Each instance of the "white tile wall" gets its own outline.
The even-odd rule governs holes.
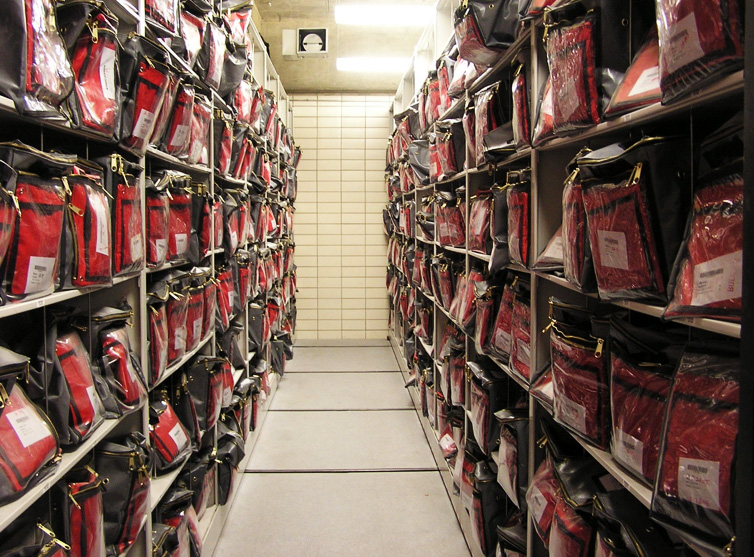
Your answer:
[[[382,231],[382,211],[387,201],[384,184],[385,146],[391,127],[389,109],[391,97],[380,95],[291,95],[296,140],[304,152],[297,174],[299,178],[295,222],[299,279],[297,334],[298,339],[384,339],[387,333],[388,300],[384,285],[387,240]]]

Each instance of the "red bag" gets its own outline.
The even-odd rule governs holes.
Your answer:
[[[70,473],[63,489],[66,493],[60,497],[63,514],[62,518],[65,525],[65,537],[70,543],[72,555],[84,557],[100,557],[106,554],[104,527],[104,521],[103,492],[106,482],[101,479],[97,473],[87,466],[80,470]]]
[[[490,235],[490,218],[492,202],[492,198],[489,190],[484,191],[479,191],[476,196],[472,197],[471,202],[469,220],[469,242],[468,249],[475,252],[485,254],[489,253]]]
[[[655,491],[651,507],[652,519],[691,531],[696,530],[715,540],[721,548],[731,542],[734,535],[732,519],[732,499],[738,426],[740,365],[737,353],[724,348],[711,350],[703,346],[689,345],[680,361],[673,382],[663,429]]]
[[[113,260],[113,276],[120,276],[141,270],[145,264],[144,252],[143,221],[141,205],[141,190],[138,177],[126,171],[124,164],[128,164],[130,170],[131,165],[117,155],[113,155],[108,171],[109,179],[107,183],[108,189],[113,198],[112,204]]]
[[[150,292],[148,301],[149,367],[150,373],[149,377],[150,385],[154,385],[159,382],[167,367],[168,363],[168,354],[169,334],[166,303],[168,294],[167,286],[163,283],[165,298],[163,300],[160,296],[160,292]]]
[[[229,268],[218,272],[217,279],[218,286],[217,291],[217,325],[221,332],[227,331],[230,325],[230,320],[233,314],[234,300],[234,293],[235,295],[232,272]]]
[[[727,176],[706,180],[694,195],[691,219],[671,283],[672,297],[663,317],[670,318],[682,316],[703,317],[716,317],[740,321],[742,302],[743,198],[743,179],[740,173],[734,172]]]
[[[614,117],[660,101],[661,97],[659,78],[659,45],[657,35],[653,32],[634,58],[623,79],[616,89],[605,112],[606,118]]]
[[[236,110],[237,114],[236,113],[237,122],[248,125],[252,125],[251,116],[252,104],[255,97],[251,82],[245,79],[239,84],[232,96],[233,105]]]
[[[13,191],[16,185],[17,173],[6,163],[0,164],[0,265],[1,267],[10,248],[17,213],[16,208],[16,203],[17,199]]]
[[[157,146],[161,145],[163,137],[165,134],[172,115],[172,110],[177,97],[179,88],[182,83],[181,76],[171,71],[168,75],[168,81],[166,87],[166,92],[155,116],[155,123],[151,134],[149,144]]]
[[[76,444],[84,440],[98,427],[104,422],[105,409],[95,386],[89,355],[78,333],[72,330],[59,335],[54,339],[55,357],[56,362],[55,369],[65,382],[67,393],[69,397],[69,411],[67,424],[59,424],[58,431],[62,444],[67,445]],[[66,431],[60,431],[64,426]]]
[[[234,122],[231,116],[226,114],[221,110],[215,109],[214,116],[214,130],[215,152],[214,156],[215,168],[221,176],[228,176],[231,170],[232,152],[234,136]]]
[[[206,337],[214,328],[216,316],[217,308],[218,291],[217,280],[213,278],[209,278],[204,285],[204,303],[202,327],[202,338]]]
[[[75,77],[74,87],[75,101],[74,106],[79,125],[105,135],[112,136],[117,132],[120,114],[120,88],[118,30],[118,20],[105,9],[95,9],[89,14],[86,25],[81,27],[81,32],[73,47],[71,55],[72,67]],[[65,10],[58,9],[58,18],[64,18]]]
[[[448,194],[441,197],[436,208],[437,213],[436,218],[438,235],[438,239],[441,245],[457,247],[462,247],[465,243],[465,219],[460,204],[461,200],[452,194]],[[440,192],[441,195],[447,192]]]
[[[146,225],[147,239],[147,264],[152,267],[159,267],[165,263],[168,251],[169,221],[170,216],[169,209],[169,196],[163,186],[159,189],[151,180],[147,179],[146,198],[147,221]]]
[[[112,279],[111,242],[111,213],[108,198],[102,186],[101,177],[97,177],[97,181],[86,175],[71,175],[66,178],[71,191],[70,203],[68,205],[70,222],[73,229],[71,250],[73,258],[70,274],[70,284],[78,288],[96,285],[109,285]]]
[[[180,279],[169,285],[170,293],[167,301],[166,308],[168,327],[168,365],[182,358],[186,352],[187,330],[187,319],[189,298],[182,285]]]
[[[450,357],[448,361],[450,382],[449,397],[453,405],[460,406],[465,405],[466,366],[465,355],[463,353]]]
[[[507,190],[508,220],[508,229],[509,251],[511,262],[525,267],[528,265],[529,253],[530,211],[530,186],[529,181],[511,185]]]
[[[546,46],[553,100],[553,127],[555,134],[595,125],[600,122],[600,101],[598,86],[596,62],[595,27],[597,21],[595,16],[591,14],[565,24],[557,24],[549,28]]]
[[[529,285],[522,282],[516,284],[511,323],[511,336],[510,359],[509,365],[511,370],[517,373],[528,382],[532,379],[531,368],[531,339],[530,326],[531,314]]]
[[[513,108],[512,117],[513,141],[516,147],[522,147],[529,144],[531,136],[529,112],[529,99],[525,65],[521,64],[515,72],[512,84],[512,96]]]
[[[45,467],[57,462],[54,458],[59,452],[59,445],[55,430],[46,415],[30,401],[17,380],[18,372],[16,362],[24,367],[28,365],[28,359],[19,356],[1,347],[2,368],[8,368],[8,373],[3,369],[1,386],[5,405],[0,410],[0,501],[7,501],[15,498],[43,477]]]
[[[537,147],[554,136],[553,121],[554,117],[553,110],[553,92],[550,75],[548,76],[539,105],[537,121],[533,131],[532,140],[532,146]]]
[[[485,281],[474,283],[474,294],[476,298],[476,309],[474,333],[474,341],[476,349],[480,354],[487,353],[495,317],[494,311],[493,288]]]
[[[204,287],[191,287],[187,290],[188,304],[186,322],[186,352],[191,352],[196,348],[203,337],[204,299]]]
[[[178,0],[145,0],[145,13],[151,24],[158,29],[160,34],[170,37],[177,35],[179,28],[179,14],[180,6]]]
[[[185,462],[192,453],[192,444],[186,429],[179,420],[168,400],[164,398],[152,403],[150,409],[150,440],[157,456],[156,467],[158,472],[164,472],[177,467]]]
[[[201,95],[196,95],[194,103],[190,127],[190,136],[188,153],[185,157],[188,164],[200,164],[209,165],[209,160],[208,148],[209,142],[209,133],[211,128],[212,118],[212,104],[209,99]]]
[[[190,69],[193,69],[202,46],[205,26],[205,20],[183,9],[180,12],[180,32],[182,40],[183,53],[183,57]]]
[[[206,84],[213,89],[217,90],[220,86],[222,76],[224,59],[226,50],[226,35],[222,28],[211,21],[206,22],[203,38],[203,43],[198,58],[196,71]]]
[[[586,278],[593,273],[591,266],[587,269],[587,257],[591,261],[590,247],[588,241],[587,222],[583,199],[583,192],[577,169],[568,178],[564,184],[562,198],[562,237],[567,239],[563,244],[563,255],[564,277],[571,283],[580,288],[585,289],[589,286]]]
[[[487,87],[474,95],[474,139],[473,144],[474,148],[471,152],[475,154],[475,158],[476,166],[482,165],[485,161],[484,149],[485,145],[484,138],[492,131],[498,128],[504,122],[498,121],[501,116],[495,108],[498,102],[498,91],[500,87],[500,81]]]
[[[122,145],[141,157],[145,153],[149,141],[152,137],[156,122],[156,117],[160,110],[168,88],[170,73],[169,68],[156,60],[140,58],[138,62],[138,69],[136,81],[131,90],[131,97],[124,106],[124,117],[122,121],[121,140]]]
[[[526,494],[526,502],[535,530],[547,548],[549,542],[552,525],[556,507],[562,499],[560,492],[560,487],[549,455],[547,455],[532,478]]]
[[[169,120],[163,145],[164,150],[168,153],[176,157],[182,157],[187,154],[191,145],[190,140],[190,132],[194,110],[195,92],[195,88],[187,82],[181,81],[178,87],[176,98],[169,116]]]
[[[549,538],[549,549],[551,555],[561,555],[571,557],[587,557],[592,555],[591,551],[593,530],[592,526],[583,519],[565,500],[561,499],[556,506]]]
[[[31,294],[47,294],[52,292],[57,278],[59,266],[59,248],[63,232],[65,197],[60,180],[49,180],[22,173],[18,178],[15,193],[21,210],[16,213],[10,251],[7,258],[6,279],[7,283],[6,292],[12,296],[23,296]]]
[[[659,64],[663,103],[667,103],[689,92],[713,75],[743,66],[743,35],[742,4],[734,0],[657,0],[657,24],[659,35],[660,55]]]
[[[187,259],[189,254],[191,227],[192,194],[188,190],[171,187],[169,191],[170,200],[169,205],[168,246],[167,261],[174,261]],[[190,184],[190,177],[185,176],[186,182]]]
[[[509,275],[505,283],[500,304],[498,308],[489,344],[489,351],[503,361],[507,363],[511,350],[511,337],[513,312],[515,297],[515,288],[519,278],[515,275]]]

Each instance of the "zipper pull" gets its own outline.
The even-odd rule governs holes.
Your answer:
[[[597,341],[597,345],[595,351],[595,356],[599,358],[600,357],[602,356],[604,343],[604,339],[598,337]]]
[[[20,204],[18,198],[14,192],[9,192],[6,193],[8,193],[12,200],[17,213],[20,218],[21,216],[21,211]]]
[[[98,22],[95,20],[91,25],[87,24],[90,30],[92,36],[91,40],[93,44],[99,43],[98,42],[99,38],[98,33]]]
[[[3,384],[0,382],[0,409],[4,408],[7,406],[13,405]]]
[[[80,510],[82,508],[81,507],[74,497],[70,489],[70,487],[68,491],[68,496],[71,501],[72,501],[76,508]]]
[[[546,327],[542,330],[542,334],[547,333],[554,325],[555,321],[551,319],[550,320],[550,321]]]
[[[68,208],[73,212],[80,217],[83,217],[85,213],[83,209],[80,208],[75,206],[71,203],[68,203]]]
[[[640,162],[637,163],[632,172],[629,182],[630,185],[637,185],[640,181],[643,164]]]

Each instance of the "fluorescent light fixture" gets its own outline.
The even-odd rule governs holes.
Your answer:
[[[336,58],[336,64],[337,70],[347,72],[380,73],[388,73],[403,74],[409,66],[411,59],[398,57],[348,57],[346,58]]]
[[[432,7],[417,5],[387,4],[380,5],[364,4],[335,5],[335,20],[337,24],[350,25],[357,25],[374,27],[383,26],[396,27],[417,26],[422,27],[429,23],[434,11]]]

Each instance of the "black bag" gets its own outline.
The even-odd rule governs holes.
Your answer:
[[[218,504],[223,505],[227,503],[234,489],[237,477],[239,473],[238,467],[245,456],[245,451],[243,438],[241,434],[233,431],[220,421],[218,425],[217,455],[216,459],[218,468],[218,495],[217,493]]]
[[[485,0],[471,0],[464,2],[455,12],[455,34],[460,56],[464,59],[481,66],[491,66],[508,46],[515,41],[519,24],[518,12],[519,0],[501,0],[492,2]]]

